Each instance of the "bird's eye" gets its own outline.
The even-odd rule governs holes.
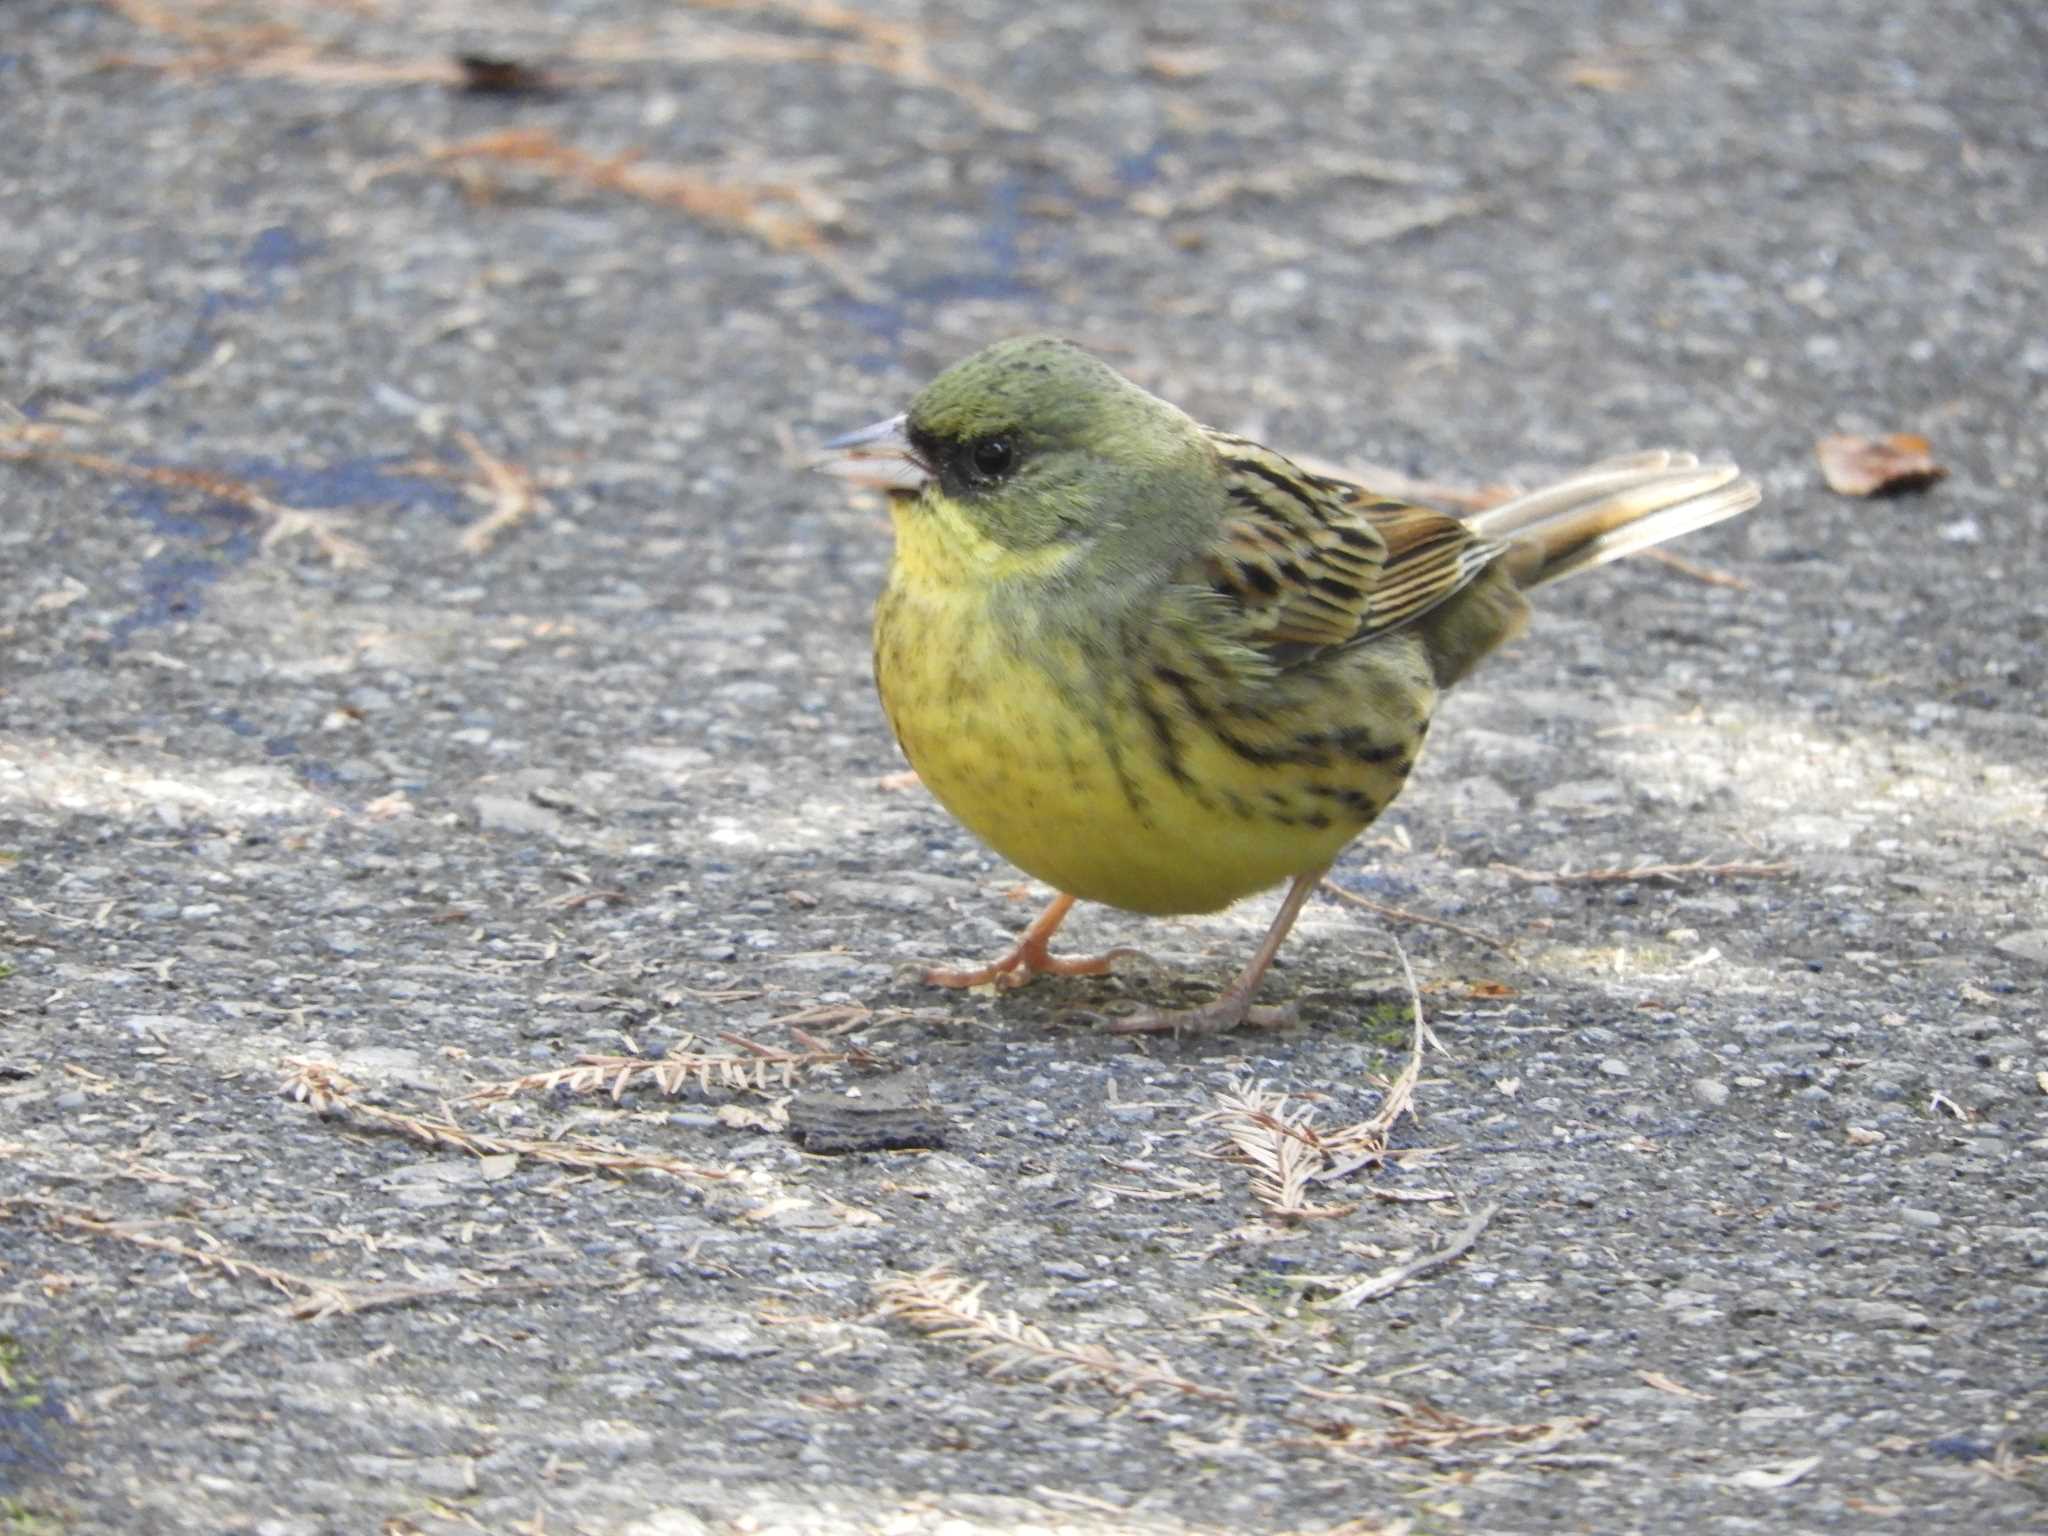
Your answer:
[[[976,473],[983,478],[994,479],[1006,473],[1014,462],[1014,449],[1009,439],[995,437],[982,440],[974,445],[971,454],[971,462]]]

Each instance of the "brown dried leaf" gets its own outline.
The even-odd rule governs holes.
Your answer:
[[[1875,438],[1846,434],[1831,435],[1818,441],[1815,451],[1829,487],[1839,494],[1858,497],[1906,493],[1926,489],[1948,473],[1932,456],[1930,440],[1917,434],[1896,433]]]

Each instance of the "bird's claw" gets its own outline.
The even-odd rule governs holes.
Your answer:
[[[1145,958],[1140,950],[1123,945],[1095,955],[1064,957],[1050,955],[1044,948],[1021,945],[986,966],[970,970],[935,967],[926,970],[924,977],[926,984],[950,988],[970,988],[993,983],[1001,991],[1023,987],[1041,975],[1068,976],[1096,976],[1108,974],[1118,959]]]

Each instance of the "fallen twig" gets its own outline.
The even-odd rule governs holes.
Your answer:
[[[1348,889],[1326,877],[1321,882],[1321,889],[1341,900],[1374,912],[1384,918],[1394,921],[1440,928],[1471,939],[1504,954],[1513,955],[1513,950],[1509,944],[1481,931],[1439,918],[1380,903]]]
[[[1348,1310],[1388,1294],[1435,1270],[1445,1267],[1471,1250],[1500,1209],[1496,1204],[1482,1209],[1438,1250],[1404,1264],[1394,1266],[1349,1287],[1317,1305],[1325,1309]]]
[[[1037,117],[995,96],[958,69],[943,67],[930,58],[925,34],[910,26],[878,18],[828,0],[688,0],[693,10],[777,10],[840,37],[828,39],[713,31],[696,18],[664,18],[663,23],[580,37],[569,52],[578,59],[630,63],[697,64],[727,62],[813,63],[873,70],[912,87],[944,92],[961,101],[993,127],[1026,132],[1036,127]]]
[[[826,0],[687,0],[691,10],[776,11],[838,37],[822,39],[763,33],[715,31],[699,20],[663,18],[657,26],[580,34],[568,47],[568,56],[581,61],[634,66],[722,63],[807,63],[870,69],[917,88],[940,91],[960,100],[993,126],[1024,131],[1036,126],[1034,116],[994,96],[969,77],[933,62],[923,32]],[[421,37],[412,55],[372,58],[352,52],[338,40],[314,38],[278,22],[236,27],[213,24],[159,0],[103,0],[114,10],[144,30],[184,45],[186,51],[157,59],[115,55],[101,61],[108,67],[147,69],[174,76],[231,75],[247,78],[285,78],[311,85],[368,87],[393,84],[437,84],[460,90],[503,89],[501,77],[478,67],[499,62],[462,52],[441,37]],[[520,68],[550,90],[609,84],[616,74],[576,72],[550,65],[544,72]]]
[[[530,473],[491,454],[472,433],[458,428],[453,435],[483,476],[483,485],[471,489],[491,506],[486,515],[463,529],[458,545],[466,553],[477,557],[487,552],[499,536],[519,524],[547,513],[551,508]]]
[[[300,36],[293,28],[277,23],[243,26],[225,26],[201,21],[194,15],[159,0],[103,0],[107,7],[141,29],[180,41],[192,47],[218,52],[256,50],[294,41]]]
[[[1213,1182],[1204,1184],[1183,1180],[1174,1180],[1171,1187],[1151,1188],[1139,1186],[1098,1182],[1094,1188],[1118,1197],[1148,1202],[1160,1202],[1191,1198],[1205,1201],[1219,1198],[1222,1192],[1221,1185]]]
[[[269,522],[259,542],[265,551],[289,539],[304,537],[336,568],[358,567],[370,563],[366,549],[335,530],[335,513],[283,506],[248,483],[202,469],[141,465],[65,447],[55,432],[45,427],[0,432],[0,459],[55,461],[103,475],[176,492],[187,492],[244,508]]]
[[[1158,218],[1194,215],[1214,211],[1242,200],[1270,201],[1287,200],[1347,182],[1364,182],[1385,185],[1420,186],[1443,181],[1444,173],[1433,168],[1390,161],[1373,156],[1305,151],[1280,163],[1222,172],[1181,190],[1153,188],[1132,198],[1133,207],[1145,217]]]
[[[1664,548],[1650,548],[1639,553],[1682,574],[1709,585],[1743,591],[1753,591],[1752,584],[1739,576],[1689,559]]]
[[[1568,884],[1621,883],[1655,880],[1678,881],[1687,877],[1772,878],[1791,876],[1796,867],[1789,863],[1752,864],[1748,863],[1709,864],[1702,859],[1687,863],[1671,864],[1643,864],[1625,868],[1596,868],[1578,871],[1565,870],[1551,871],[1532,870],[1500,862],[1493,863],[1492,868],[1512,878],[1528,883]]]
[[[1403,1115],[1414,1116],[1413,1101],[1426,1048],[1443,1049],[1426,1023],[1418,984],[1404,949],[1396,938],[1393,944],[1410,993],[1412,1016],[1410,1052],[1401,1070],[1385,1087],[1385,1095],[1379,1109],[1365,1121],[1332,1133],[1324,1142],[1335,1160],[1341,1160],[1349,1169],[1363,1165],[1364,1160],[1379,1161],[1384,1155],[1388,1136]]]
[[[112,1240],[182,1259],[236,1278],[256,1278],[294,1300],[283,1313],[294,1320],[316,1320],[455,1295],[473,1299],[552,1288],[552,1281],[524,1281],[488,1284],[473,1280],[440,1284],[368,1285],[310,1277],[243,1258],[218,1245],[203,1247],[138,1231],[126,1224],[107,1219],[87,1208],[34,1195],[0,1196],[0,1211],[18,1206],[37,1211],[54,1228]]]
[[[1687,1386],[1664,1373],[1647,1369],[1638,1368],[1635,1374],[1648,1385],[1657,1390],[1674,1396],[1703,1401],[1713,1401],[1714,1394],[1699,1391]]]
[[[744,232],[772,249],[802,251],[853,297],[871,301],[877,291],[830,249],[821,226],[808,212],[782,212],[764,205],[783,202],[801,211],[821,203],[817,192],[796,182],[722,182],[692,170],[645,161],[634,151],[602,156],[561,141],[545,129],[514,127],[434,147],[424,157],[404,159],[373,168],[358,179],[365,183],[393,173],[488,162],[519,165],[555,181],[614,193],[678,210],[698,220]]]
[[[1322,1427],[1314,1443],[1328,1449],[1440,1456],[1478,1443],[1514,1447],[1504,1459],[1523,1460],[1545,1456],[1560,1444],[1581,1435],[1599,1422],[1597,1414],[1521,1423],[1476,1421],[1424,1401],[1412,1402],[1390,1397],[1371,1397],[1368,1403],[1393,1417],[1391,1425],[1378,1430],[1341,1421]]]

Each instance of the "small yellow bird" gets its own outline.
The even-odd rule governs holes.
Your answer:
[[[900,415],[826,444],[821,470],[889,491],[897,548],[873,628],[880,699],[922,783],[981,840],[1060,893],[1010,951],[984,968],[928,972],[940,986],[1021,985],[1039,974],[1102,974],[1118,954],[1056,959],[1047,943],[1077,898],[1153,915],[1211,912],[1283,880],[1293,882],[1256,956],[1213,1003],[1110,1020],[1115,1031],[1223,1031],[1260,1018],[1252,994],[1307,899],[1342,849],[1386,808],[1413,770],[1440,693],[1524,626],[1527,590],[1728,518],[1756,505],[1760,491],[1734,467],[1663,450],[1601,464],[1548,488],[1463,519],[1390,499],[1194,421],[1066,341],[1037,336],[997,343],[944,371]]]

